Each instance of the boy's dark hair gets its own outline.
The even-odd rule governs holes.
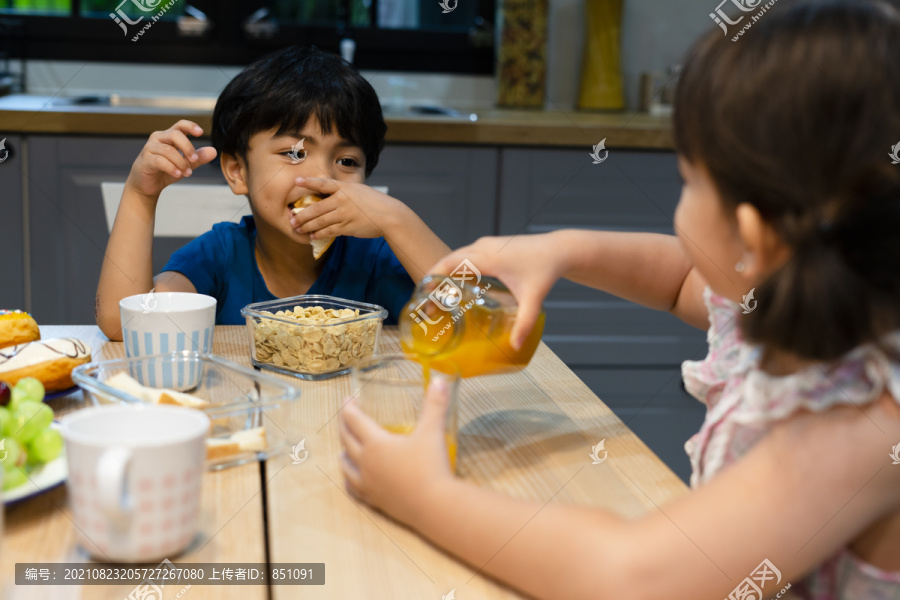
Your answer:
[[[251,136],[261,131],[276,129],[279,134],[300,131],[310,117],[315,116],[324,132],[331,133],[335,127],[339,135],[361,148],[365,156],[365,176],[369,175],[375,167],[384,144],[386,129],[378,96],[368,81],[340,57],[313,47],[292,46],[265,56],[247,67],[228,84],[218,98],[212,118],[212,144],[220,154],[229,154],[245,158]]]
[[[793,251],[792,257],[756,289],[757,309],[742,317],[741,329],[748,340],[815,360],[834,360],[862,343],[876,342],[900,325],[900,165],[892,165],[888,155],[900,135],[900,6],[891,0],[834,0],[802,1],[780,0],[734,43],[717,28],[694,44],[677,89],[674,128],[676,148],[689,162],[706,167],[726,208],[732,212],[741,202],[753,205]]]

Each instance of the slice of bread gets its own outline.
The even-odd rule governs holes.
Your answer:
[[[124,372],[120,372],[106,380],[104,384],[149,403],[176,405],[199,409],[207,408],[210,403],[206,400],[189,395],[185,393],[163,388],[156,388],[144,386]]]
[[[259,452],[267,450],[267,443],[265,427],[261,426],[253,429],[238,431],[225,438],[214,438],[206,440],[207,460],[213,460],[230,456],[244,452]]]
[[[203,409],[208,407],[210,403],[208,401],[192,396],[188,394],[171,390],[159,390],[161,392],[155,401],[159,404],[170,404],[188,407],[192,408]]]
[[[146,402],[151,402],[146,395],[148,388],[146,388],[126,373],[120,372],[102,382],[110,387],[135,397]]]
[[[310,241],[315,259],[319,259],[324,254],[334,241],[335,237],[323,239],[315,239]],[[306,195],[295,202],[294,207],[291,212],[295,214],[323,199],[322,197],[314,195]]]

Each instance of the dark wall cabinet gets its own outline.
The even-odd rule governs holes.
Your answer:
[[[83,137],[54,137],[32,136],[28,143],[29,162],[32,168],[29,180],[30,232],[32,311],[39,323],[74,324],[94,324],[94,297],[107,242],[109,238],[100,185],[104,182],[124,182],[146,140],[134,139]],[[169,254],[189,240],[159,237],[154,245],[154,270],[158,271],[164,264]],[[222,177],[210,170],[192,179],[192,183],[219,183]]]
[[[24,202],[23,185],[27,166],[23,158],[23,137],[10,135],[4,138],[4,150],[0,150],[0,207],[0,308],[21,308],[26,306],[25,291],[26,287],[25,230],[25,213],[27,209]]]
[[[547,319],[543,339],[590,388],[683,479],[688,480],[691,468],[683,447],[685,441],[700,428],[706,407],[682,390],[680,366],[683,360],[704,357],[707,349],[705,333],[673,317],[567,281],[557,282],[545,301]],[[603,163],[594,164],[587,150],[530,149],[505,149],[502,154],[499,205],[499,234],[506,235],[537,233],[567,228],[674,233],[672,221],[681,188],[674,152],[611,151]]]
[[[386,148],[368,184],[388,186],[390,194],[406,202],[453,248],[489,234],[511,235],[544,232],[562,228],[589,228],[672,233],[672,217],[680,188],[673,152],[611,151],[607,160],[595,166],[585,150],[446,146],[393,145]],[[44,324],[93,324],[94,296],[108,236],[100,186],[101,182],[124,181],[145,140],[139,138],[72,136],[29,136],[26,140],[11,136],[6,141],[15,151],[0,166],[0,192],[4,197],[0,234],[0,251],[4,255],[0,301],[8,307],[26,307],[26,276],[30,277],[31,311]],[[563,280],[554,287],[545,304],[548,315],[544,340],[673,470],[686,479],[690,470],[682,445],[701,424],[705,408],[682,391],[680,361],[706,355],[705,334],[669,316]],[[178,238],[157,238],[154,247],[154,272],[159,272],[172,252],[190,240]],[[201,167],[185,184],[225,184],[217,164]]]
[[[494,234],[496,226],[496,206],[498,150],[493,148],[454,147],[388,146],[384,151],[375,170],[367,183],[374,186],[388,186],[389,194],[407,203],[451,249],[463,246],[480,237]],[[420,265],[424,270],[431,265]]]

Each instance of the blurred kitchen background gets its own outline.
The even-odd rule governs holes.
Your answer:
[[[298,42],[345,54],[379,92],[389,127],[386,148],[370,181],[409,204],[454,248],[483,236],[541,232],[566,227],[668,232],[680,189],[672,143],[669,104],[678,69],[692,40],[712,27],[713,0],[353,0],[0,0],[0,255],[0,307],[28,309],[41,324],[93,324],[94,293],[108,234],[125,177],[149,133],[188,117],[208,129],[216,95],[242,67],[268,51]],[[563,281],[548,296],[545,342],[683,479],[691,472],[682,444],[702,423],[703,407],[684,393],[679,372],[681,361],[706,355],[705,335],[675,319]],[[164,192],[158,215],[153,265],[157,272],[171,252],[219,220],[237,220],[248,211],[245,200],[230,195],[215,164],[197,170],[191,179]]]
[[[54,95],[65,85],[64,95],[112,92],[215,96],[239,68],[193,67],[191,63],[243,64],[267,49],[293,42],[315,44],[338,51],[338,40],[347,35],[358,40],[355,62],[362,70],[375,69],[380,73],[371,82],[382,95],[395,94],[399,85],[404,97],[439,101],[462,106],[490,106],[495,102],[494,47],[502,7],[489,0],[459,0],[453,12],[443,14],[438,0],[357,0],[343,1],[261,0],[177,0],[157,27],[137,44],[119,44],[111,53],[103,42],[126,39],[108,16],[119,6],[136,13],[129,0],[0,0],[2,54],[14,53],[27,59],[27,88],[29,93]],[[621,64],[627,108],[638,108],[641,73],[664,72],[680,62],[689,43],[713,24],[708,15],[716,6],[708,0],[625,0],[622,4],[621,35]],[[585,34],[585,0],[543,0],[547,7],[546,108],[565,110],[576,108]],[[190,32],[191,15],[206,15],[209,30],[200,25]],[[389,80],[394,70],[404,72],[404,81],[391,86]],[[21,65],[13,60],[0,67],[18,73]],[[167,66],[154,68],[148,62],[160,62]],[[136,60],[121,61],[131,52]],[[152,4],[160,0],[132,0]],[[50,21],[42,25],[34,16]],[[114,52],[116,63],[107,63]]]

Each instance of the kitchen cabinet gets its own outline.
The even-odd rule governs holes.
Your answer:
[[[669,314],[649,309],[604,293],[563,280],[554,285],[545,302],[547,318],[543,340],[582,378],[681,478],[688,479],[690,469],[682,444],[699,429],[706,408],[683,391],[681,384],[680,363],[688,358],[702,358],[708,351],[704,332],[686,324]],[[517,148],[502,152],[499,206],[499,234],[506,235],[538,233],[567,228],[673,233],[672,219],[680,192],[675,153],[611,150],[604,161],[595,165],[587,150]]]
[[[655,368],[639,367],[608,367],[598,365],[573,367],[573,371],[610,407],[629,429],[637,435],[685,482],[689,481],[691,469],[689,460],[684,449],[685,442],[701,428],[706,412],[706,406],[684,391],[680,369],[676,367]],[[701,358],[706,355],[704,350],[692,358]],[[590,443],[597,444],[596,439]]]
[[[386,147],[379,159],[379,163],[367,183],[374,186],[388,186],[390,194],[410,206],[450,248],[456,248],[470,243],[479,237],[493,234],[496,227],[495,214],[497,183],[498,150],[494,148],[462,147],[439,147],[415,145],[394,145]],[[420,265],[424,270],[432,265]]]
[[[0,159],[4,159],[0,166],[0,190],[2,217],[0,221],[0,255],[2,262],[0,269],[0,308],[13,309],[25,309],[25,271],[24,234],[23,223],[25,207],[22,201],[24,180],[26,169],[22,149],[23,140],[22,136],[8,135],[5,139],[5,152],[0,150]]]
[[[94,322],[94,297],[108,235],[100,187],[101,182],[120,182],[126,179],[132,164],[146,141],[142,138],[104,138],[92,136],[30,136],[29,155],[38,182],[31,190],[29,199],[37,218],[32,217],[29,229],[33,295],[32,309],[40,323],[86,324]],[[401,146],[385,148],[375,172],[368,183],[388,186],[390,193],[406,202],[451,246],[458,246],[495,230],[496,149],[453,147]],[[158,273],[173,252],[188,242],[190,238],[158,237],[154,241],[153,270]],[[217,162],[199,168],[185,184],[225,184]]]
[[[680,189],[674,153],[611,151],[606,161],[594,165],[587,151],[545,149],[511,149],[503,151],[499,206],[501,236],[545,232],[563,228],[588,228],[624,231],[645,231],[673,234],[672,220]],[[554,287],[545,303],[548,316],[544,339],[567,364],[575,366],[586,365],[675,365],[705,345],[705,334],[669,314],[651,310],[583,286],[562,281]]]

